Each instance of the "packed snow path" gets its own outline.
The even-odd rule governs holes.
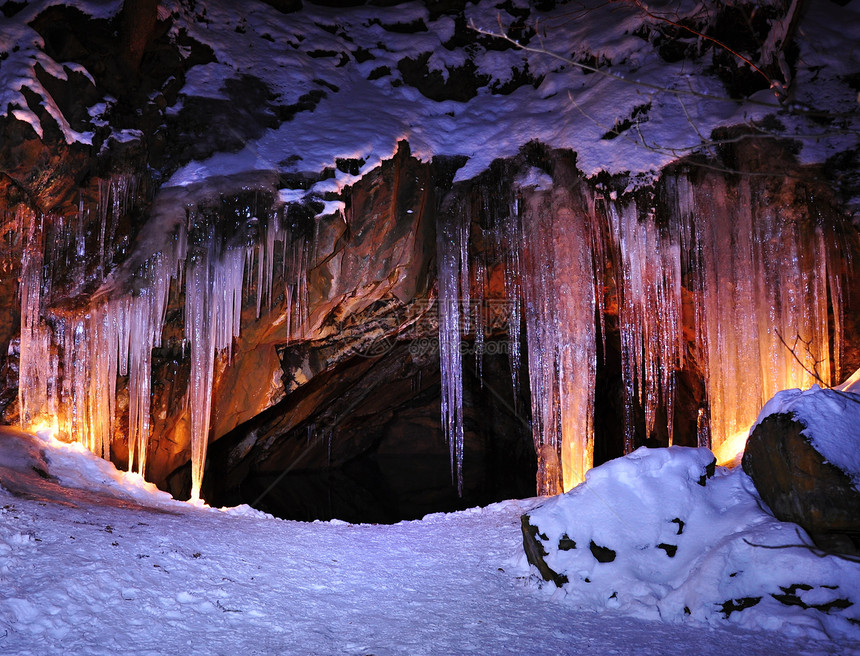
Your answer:
[[[222,512],[166,500],[161,493],[124,499],[113,481],[90,478],[90,490],[63,487],[37,474],[39,454],[4,439],[0,468],[0,638],[0,653],[17,654],[448,654],[745,654],[850,654],[846,645],[789,638],[782,634],[645,622],[616,614],[579,611],[552,597],[552,586],[537,589],[521,555],[520,515],[536,501],[509,501],[494,506],[389,526],[286,522],[254,512]],[[55,465],[60,454],[51,449],[46,460]]]

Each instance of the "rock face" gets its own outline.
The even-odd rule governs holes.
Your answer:
[[[759,493],[778,519],[799,524],[809,533],[821,548],[857,552],[860,547],[860,492],[854,487],[846,474],[826,461],[803,433],[806,426],[789,414],[774,414],[767,417],[757,426],[748,439],[742,463],[744,471],[752,478]]]
[[[434,222],[433,167],[412,158],[405,143],[392,159],[360,181],[348,194],[348,211],[314,219],[307,245],[306,319],[290,332],[291,299],[285,294],[277,295],[270,309],[255,318],[253,304],[246,303],[243,313],[243,329],[230,359],[220,359],[213,378],[212,437],[215,441],[254,417],[317,376],[330,371],[360,352],[366,353],[400,331],[406,317],[419,315],[427,300]],[[187,376],[188,360],[167,352],[159,364],[165,371],[154,376],[163,381],[156,394],[155,428],[148,467],[151,477],[160,485],[189,459],[188,410],[181,401],[185,386],[168,382]],[[312,412],[290,408],[285,431],[306,418]],[[276,279],[276,288],[286,281]]]
[[[705,353],[703,334],[735,321],[715,310],[739,305],[756,279],[733,262],[755,263],[749,245],[830,243],[845,258],[836,262],[772,248],[777,257],[799,261],[798,281],[816,270],[847,278],[845,263],[858,256],[857,239],[822,170],[796,165],[790,145],[729,133],[716,159],[700,169],[692,159],[678,164],[652,185],[639,188],[627,174],[585,176],[581,152],[532,142],[513,149],[477,178],[452,182],[467,156],[434,156],[418,131],[398,132],[384,152],[365,161],[364,149],[308,169],[303,152],[290,152],[249,185],[205,180],[218,194],[203,199],[189,182],[167,182],[191,161],[236,151],[337,97],[339,78],[321,74],[283,95],[257,70],[228,78],[199,97],[185,89],[187,80],[214,77],[217,42],[200,41],[185,28],[210,18],[155,11],[155,2],[125,2],[149,17],[128,34],[126,15],[94,19],[65,4],[46,8],[29,23],[51,60],[83,66],[92,78],[69,68],[37,72],[41,85],[76,132],[92,134],[88,141],[67,142],[65,131],[32,91],[24,98],[42,130],[9,114],[0,123],[0,422],[19,422],[18,388],[34,339],[22,334],[21,297],[41,287],[31,311],[56,342],[44,351],[54,359],[76,348],[75,336],[111,277],[125,280],[124,298],[141,297],[147,285],[134,275],[154,250],[142,247],[164,204],[186,218],[194,259],[218,240],[249,248],[240,333],[214,366],[211,400],[210,492],[227,500],[256,476],[275,476],[301,455],[303,469],[324,473],[363,458],[446,458],[440,415],[438,352],[412,349],[437,337],[439,297],[437,222],[449,212],[462,229],[460,297],[443,299],[467,304],[479,297],[500,306],[520,298],[513,328],[463,329],[462,344],[468,349],[506,339],[524,351],[462,362],[466,450],[499,480],[542,461],[547,492],[563,477],[563,448],[549,435],[564,424],[569,435],[594,433],[595,465],[640,445],[694,445],[708,441],[708,405],[736,406],[734,377],[721,387],[708,388],[723,352]],[[181,272],[171,284],[160,344],[151,350],[151,404],[146,478],[180,495],[187,492],[191,443],[189,346]],[[380,56],[379,66],[364,66],[370,83],[385,77],[435,102],[465,102],[539,85],[544,74],[518,67],[506,81],[480,76],[470,55],[459,65],[435,62],[429,49],[383,67],[394,34],[424,34],[425,20],[376,26],[387,35],[372,50],[350,46],[339,56],[310,44],[290,46],[315,61],[336,60],[331,75]],[[553,350],[588,361],[579,379],[565,374],[567,399],[593,389],[594,399],[575,399],[582,429],[550,416],[560,399],[530,396],[531,365],[543,387],[556,378],[553,361],[538,362]],[[134,451],[127,437],[136,402],[130,376],[117,374],[115,402],[90,404],[113,409],[109,449],[100,451],[124,468]],[[464,2],[428,3],[427,23],[446,15],[446,50],[502,52],[467,27]],[[65,407],[83,408],[88,374],[73,381],[71,360],[56,369]],[[261,294],[264,243],[265,219],[282,221],[291,238],[269,246],[270,292]],[[842,368],[858,366],[860,333],[846,312],[844,353]],[[326,42],[353,43],[336,25],[319,24]],[[507,232],[545,223],[556,228],[519,240]],[[526,353],[527,340],[551,331],[562,338]],[[727,240],[721,222],[734,227],[740,208],[756,208]],[[674,231],[692,239],[696,247],[681,257]],[[748,331],[736,339],[757,352],[761,335]],[[300,9],[302,2],[266,1],[284,13]],[[816,287],[827,317],[827,284],[816,276]],[[829,280],[833,317],[841,316],[833,296],[840,288],[835,277]],[[766,270],[772,287],[781,288],[780,266]],[[560,326],[579,324],[576,341],[560,334]],[[738,371],[757,371],[757,363],[737,357]],[[528,300],[527,279],[545,281]],[[846,308],[860,304],[857,288],[843,301]],[[633,123],[601,138],[606,146]],[[709,325],[699,324],[704,306],[713,311]],[[546,435],[532,434],[531,423],[548,426]],[[734,253],[719,250],[719,243],[740,244]],[[790,176],[762,175],[789,166]],[[505,495],[527,496],[515,483]],[[28,3],[8,3],[8,16]],[[705,299],[711,289],[730,295]],[[576,214],[578,229],[564,234]],[[276,41],[267,31],[258,44]]]

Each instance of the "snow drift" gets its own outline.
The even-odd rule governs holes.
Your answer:
[[[644,448],[589,471],[584,483],[564,495],[554,497],[523,517],[524,534],[533,536],[535,550],[542,552],[544,562],[563,591],[565,601],[581,608],[619,610],[638,617],[677,623],[691,621],[717,626],[729,624],[800,634],[825,635],[835,639],[860,637],[860,563],[817,551],[808,537],[797,525],[776,521],[763,507],[751,481],[741,469],[714,468],[715,459],[709,450],[678,447],[652,449]]]

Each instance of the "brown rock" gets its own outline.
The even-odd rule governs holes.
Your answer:
[[[748,440],[742,462],[743,470],[751,476],[760,495],[778,519],[799,524],[809,533],[820,547],[827,549],[850,550],[852,540],[856,551],[860,544],[860,494],[845,473],[825,460],[803,433],[807,426],[787,414],[774,414],[764,419],[754,430]]]

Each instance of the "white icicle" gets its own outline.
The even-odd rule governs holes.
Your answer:
[[[822,228],[775,204],[766,194],[743,177],[733,188],[720,176],[709,176],[694,188],[684,178],[670,186],[676,195],[682,234],[694,243],[687,245],[697,328],[697,350],[703,366],[710,408],[710,432],[714,450],[745,434],[764,402],[781,389],[809,386],[817,382],[830,383],[831,350],[835,361],[840,348],[842,305],[840,277],[829,274],[844,256],[838,240],[825,236]],[[831,343],[828,313],[828,289],[835,323]]]
[[[462,472],[464,434],[463,419],[463,379],[461,340],[461,327],[462,277],[468,275],[468,265],[463,256],[468,254],[468,243],[462,244],[469,234],[462,228],[464,217],[458,212],[440,212],[437,224],[438,323],[440,368],[442,393],[441,398],[441,413],[443,425],[450,449],[452,476],[457,482],[459,494],[462,494],[463,479]]]
[[[186,271],[186,338],[191,344],[191,369],[189,378],[188,397],[191,419],[191,427],[192,499],[199,499],[203,474],[211,413],[211,393],[213,373],[214,353],[213,335],[216,323],[212,320],[210,263],[208,254],[192,261]]]
[[[669,227],[661,229],[650,214],[640,218],[636,204],[617,207],[613,202],[609,207],[610,224],[621,258],[619,325],[621,335],[622,375],[625,393],[625,451],[633,450],[633,390],[638,390],[638,399],[644,409],[648,434],[653,433],[658,409],[662,406],[666,409],[669,444],[673,437],[674,373],[683,363],[684,353],[681,317],[681,262],[677,238],[668,233]]]

